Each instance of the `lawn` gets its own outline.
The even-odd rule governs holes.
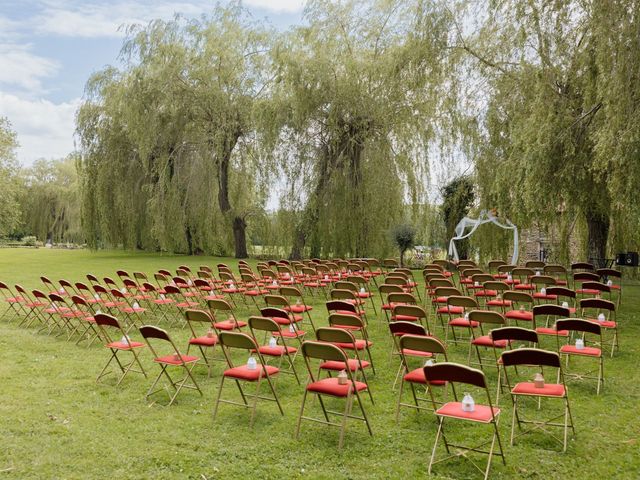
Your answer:
[[[95,379],[108,357],[108,351],[96,344],[89,348],[17,326],[16,320],[0,321],[0,379],[0,473],[7,478],[209,478],[424,478],[436,431],[435,417],[430,413],[403,409],[398,425],[394,421],[396,393],[392,389],[398,359],[389,356],[391,343],[383,314],[369,319],[377,375],[369,377],[376,405],[364,401],[375,435],[370,438],[361,422],[350,422],[343,451],[337,451],[338,429],[305,422],[299,440],[293,438],[303,390],[291,376],[280,376],[276,387],[286,415],[280,416],[274,403],[260,402],[254,428],[248,428],[248,411],[223,404],[215,424],[212,419],[213,404],[220,380],[221,364],[215,366],[212,378],[208,378],[204,367],[195,371],[205,396],[186,390],[170,408],[146,401],[144,395],[152,380],[132,373],[117,389],[111,376],[97,385]],[[490,478],[639,478],[640,458],[638,452],[640,397],[637,363],[640,353],[637,313],[640,308],[640,285],[627,283],[618,319],[621,325],[621,351],[605,362],[606,383],[601,396],[595,396],[595,382],[568,384],[578,436],[571,440],[566,454],[544,434],[525,435],[512,447],[508,445],[511,399],[501,396],[500,432],[506,451],[506,467],[496,458]],[[237,262],[231,259],[88,251],[0,249],[0,281],[41,289],[40,274],[58,280],[84,281],[86,273],[114,276],[117,269],[152,273],[161,268],[172,270],[181,263],[194,267],[225,262],[235,269]],[[432,478],[482,478],[470,463],[460,458],[436,466]],[[468,439],[483,432],[481,428],[450,426],[451,435]],[[317,325],[327,324],[323,300],[315,296],[313,316]],[[450,348],[450,360],[466,362],[467,347]],[[176,327],[169,329],[180,345],[186,345],[187,330]],[[141,357],[154,378],[157,371],[147,350]],[[257,312],[242,305],[238,316],[243,319]],[[495,389],[496,374],[488,372],[492,393]],[[555,347],[555,340],[544,339],[543,347]],[[296,362],[300,372],[305,368],[300,357]],[[309,403],[314,412],[318,402]],[[157,323],[151,316],[145,323]],[[229,387],[226,396],[236,393]]]

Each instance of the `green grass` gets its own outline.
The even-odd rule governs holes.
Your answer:
[[[399,425],[394,422],[396,392],[391,391],[398,360],[389,358],[390,343],[383,315],[369,320],[377,375],[369,380],[376,404],[365,403],[375,434],[370,438],[361,422],[350,422],[342,452],[337,451],[338,429],[304,422],[300,439],[295,441],[294,430],[303,390],[291,376],[281,376],[276,386],[286,414],[281,418],[274,403],[260,402],[254,428],[248,428],[248,411],[222,404],[216,423],[211,417],[220,377],[221,364],[217,364],[212,378],[208,379],[204,368],[197,369],[197,377],[205,396],[186,390],[170,408],[146,401],[144,395],[152,380],[132,373],[117,389],[111,377],[96,385],[95,378],[109,355],[101,345],[86,348],[18,326],[15,321],[0,322],[0,477],[15,478],[321,478],[423,478],[436,432],[434,415],[403,409]],[[540,434],[524,436],[513,447],[507,446],[511,417],[509,397],[502,396],[500,430],[506,451],[507,467],[494,460],[491,478],[638,478],[640,466],[638,451],[640,397],[637,370],[639,328],[636,316],[640,306],[640,286],[626,285],[620,316],[622,350],[605,364],[607,381],[600,397],[595,395],[595,383],[569,383],[577,434],[564,455],[548,437]],[[236,267],[232,259],[86,251],[2,249],[0,253],[0,281],[41,289],[40,275],[82,282],[86,273],[115,276],[115,269],[140,270],[151,273],[160,268],[174,269],[182,263],[195,267],[224,261]],[[435,466],[433,478],[482,478],[469,462],[459,459]],[[482,430],[450,424],[451,435],[473,441]],[[326,323],[322,300],[315,298],[313,315],[318,325]],[[467,349],[461,346],[450,348],[451,360],[465,362]],[[184,346],[188,331],[174,327],[170,332]],[[157,370],[147,350],[142,359],[154,377]],[[256,312],[243,307],[239,313],[243,319]],[[497,375],[487,374],[493,391]],[[237,393],[229,387],[226,396]],[[547,338],[542,346],[552,347]],[[303,371],[302,358],[296,364]]]

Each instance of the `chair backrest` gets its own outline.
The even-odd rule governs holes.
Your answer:
[[[571,264],[571,270],[574,271],[582,270],[587,271],[591,271],[589,272],[595,271],[595,268],[593,264],[586,262],[577,262]]]
[[[471,278],[475,285],[475,282],[478,282],[479,286],[485,282],[491,281],[493,280],[493,276],[489,274],[483,273],[478,273],[480,274],[475,274],[471,276]]]
[[[470,321],[475,321],[481,323],[486,323],[490,324],[503,325],[505,324],[505,320],[504,316],[500,313],[496,311],[484,310],[472,310],[468,313]]]
[[[426,336],[427,332],[424,326],[418,323],[411,322],[407,321],[398,321],[394,322],[390,322],[389,325],[390,333],[393,335],[400,336],[409,334],[413,335]]]
[[[358,310],[356,306],[349,302],[342,300],[332,300],[325,302],[326,308],[329,313],[337,311],[347,311],[354,314],[358,314]]]
[[[103,313],[99,313],[94,315],[94,319],[99,326],[107,326],[116,328],[121,329],[121,327],[117,319],[113,316],[108,314]]]
[[[301,297],[303,296],[299,288],[292,286],[283,286],[279,288],[280,294],[286,297]]]
[[[239,332],[222,331],[219,335],[219,340],[221,344],[225,347],[242,349],[249,350],[257,350],[258,348],[255,340],[249,335],[245,333]]]
[[[200,322],[205,323],[212,324],[212,319],[209,313],[205,311],[201,310],[191,309],[185,310],[185,317],[187,321],[192,322]]]
[[[544,304],[542,305],[535,305],[533,308],[533,314],[534,318],[541,315],[547,316],[564,317],[570,317],[570,310],[559,305],[551,304]]]
[[[345,352],[340,348],[330,343],[314,341],[306,341],[302,343],[301,351],[306,360],[308,358],[323,360],[347,362],[347,358]],[[312,371],[309,367],[309,372],[312,373]]]
[[[594,334],[597,335],[601,335],[601,327],[598,323],[586,320],[580,319],[561,319],[556,321],[556,329],[559,330],[575,331]]]
[[[335,283],[335,288],[339,290],[347,290],[353,292],[358,292],[358,286],[354,283],[350,281],[339,281]]]
[[[591,298],[586,298],[580,300],[579,304],[581,309],[594,309],[611,311],[612,312],[616,310],[616,304],[611,301],[603,299]]]
[[[146,339],[154,338],[172,343],[168,333],[164,330],[158,327],[146,325],[139,328],[141,335]]]
[[[525,262],[525,266],[526,268],[530,268],[536,270],[543,270],[545,266],[545,262],[544,261],[534,260],[530,260]]]
[[[535,271],[533,269],[524,267],[515,267],[511,272],[512,276],[517,277],[522,280],[527,279],[535,275]]]
[[[596,290],[599,292],[604,292],[609,293],[611,292],[611,288],[607,285],[598,281],[586,281],[581,284],[581,288],[584,289]]]
[[[509,285],[504,282],[493,280],[489,281],[487,281],[483,283],[483,288],[486,290],[494,290],[498,292],[505,292],[509,290]]]
[[[259,316],[251,316],[248,320],[249,326],[252,331],[256,330],[260,331],[273,332],[280,332],[281,329],[277,322],[276,322],[270,318]]]
[[[435,296],[438,297],[461,296],[461,293],[459,289],[454,287],[437,287],[434,291]]]
[[[331,313],[328,317],[328,322],[330,326],[342,326],[364,328],[364,322],[360,317],[356,315],[336,313]]]
[[[401,286],[397,285],[385,284],[381,284],[378,288],[379,292],[382,294],[396,293],[400,293],[404,292],[403,288]]]
[[[280,318],[288,320],[290,319],[288,312],[283,309],[272,307],[260,308],[260,313],[262,317],[273,318]]]
[[[478,308],[478,302],[473,298],[465,296],[449,296],[447,299],[447,306],[456,306],[466,308],[472,308],[470,309]]]
[[[343,289],[332,289],[330,292],[330,298],[333,300],[356,300],[357,296],[354,291]]]
[[[510,264],[506,264],[498,267],[498,273],[503,274],[508,274],[512,272],[512,270],[518,267],[515,265]]]
[[[534,276],[530,278],[530,282],[535,285],[551,286],[556,284],[556,279],[551,276],[545,275],[534,275]]]
[[[447,360],[446,353],[446,347],[441,341],[434,337],[430,337],[421,335],[410,334],[406,334],[399,337],[399,342],[400,351],[406,349],[435,354],[443,354],[445,357],[445,361]]]
[[[356,341],[352,333],[344,329],[331,327],[318,327],[316,330],[316,339],[322,342],[337,343],[355,345]]]
[[[387,298],[389,303],[417,304],[417,300],[413,294],[409,293],[401,292],[403,293],[390,293]]]
[[[555,295],[561,297],[576,299],[576,292],[573,290],[566,287],[555,286],[551,286],[546,289],[548,295]]]
[[[268,306],[285,307],[289,307],[289,303],[287,299],[280,295],[267,294],[263,297],[265,302]]]
[[[222,299],[208,299],[207,303],[208,308],[213,312],[218,311],[225,311],[232,312],[233,310],[230,304],[226,300]]]
[[[532,295],[528,293],[524,292],[509,290],[503,293],[503,299],[514,302],[520,304],[520,303],[533,304],[534,300]]]
[[[498,268],[503,265],[507,265],[505,264],[507,263],[501,260],[490,260],[487,265],[490,272],[491,271],[497,271]]]
[[[592,272],[577,272],[579,273],[574,273],[573,276],[574,281],[579,282],[599,282],[601,277],[597,274]]]
[[[516,366],[520,365],[531,366],[536,366],[556,368],[560,368],[561,366],[559,354],[555,352],[531,348],[520,348],[503,352],[501,358],[504,366]]]
[[[596,272],[602,279],[612,277],[620,279],[622,277],[622,273],[618,270],[607,268],[603,268],[596,270]]]
[[[163,287],[166,295],[175,295],[180,294],[182,293],[179,287],[172,285],[167,285]]]
[[[429,382],[440,381],[462,383],[472,385],[481,388],[487,388],[486,379],[482,371],[460,364],[448,362],[444,362],[424,367],[425,378]]]
[[[510,326],[508,327],[502,327],[491,330],[490,335],[493,341],[510,340],[529,342],[536,344],[540,342],[536,331],[519,327]]]

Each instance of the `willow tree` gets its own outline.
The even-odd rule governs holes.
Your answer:
[[[113,214],[114,191],[120,204],[129,202],[121,217],[110,218],[97,232],[116,232],[128,246],[143,233],[130,226],[127,235],[125,224],[146,215],[150,217],[150,224],[142,223],[144,230],[161,248],[192,253],[203,250],[224,253],[225,245],[232,244],[237,258],[247,257],[246,229],[248,216],[261,206],[262,197],[256,191],[261,164],[255,147],[254,108],[264,97],[268,80],[267,55],[270,32],[253,23],[242,8],[235,4],[227,8],[217,7],[211,17],[188,21],[178,17],[171,22],[155,21],[144,27],[131,27],[122,51],[126,66],[121,70],[107,69],[94,76],[88,84],[89,98],[79,113],[78,122],[85,155],[83,166],[86,181],[85,200],[87,224],[96,216],[106,220],[105,208]],[[99,187],[102,182],[110,188],[94,188],[94,183]]]
[[[22,172],[23,182],[20,191],[19,200],[21,209],[23,230],[26,234],[35,236],[40,240],[56,243],[68,241],[73,242],[81,242],[78,185],[75,156],[70,156],[66,159],[49,161],[42,159],[38,160],[29,168]]]
[[[465,52],[482,82],[483,97],[479,107],[483,112],[475,135],[477,177],[483,202],[489,207],[496,207],[523,227],[541,220],[551,224],[561,224],[567,234],[578,217],[586,224],[588,258],[601,259],[607,257],[607,242],[612,218],[634,218],[637,226],[638,215],[630,212],[629,206],[638,200],[639,126],[640,66],[640,3],[615,1],[589,2],[576,1],[550,2],[539,0],[507,0],[492,3],[473,2],[469,11],[481,20],[476,31],[467,33],[471,29],[463,20],[459,21],[457,46]]]
[[[403,202],[420,203],[428,164],[429,141],[434,137],[432,123],[440,105],[438,92],[446,73],[448,24],[445,15],[435,3],[420,1],[335,2],[316,0],[307,5],[304,15],[308,25],[292,29],[273,52],[276,69],[275,101],[281,108],[284,170],[290,181],[285,204],[301,211],[291,256],[298,257],[306,251],[312,255],[350,255],[359,256],[377,254],[389,246],[386,233],[391,225],[399,222],[404,214]]]
[[[18,226],[20,217],[20,210],[17,198],[18,189],[17,180],[18,166],[15,153],[18,144],[16,135],[9,122],[5,117],[0,117],[0,236],[5,236]]]

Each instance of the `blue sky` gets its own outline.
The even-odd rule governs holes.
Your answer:
[[[0,0],[0,116],[8,117],[17,133],[20,146],[17,153],[19,161],[24,165],[28,165],[38,158],[55,158],[64,157],[73,150],[74,116],[83,95],[85,82],[92,73],[110,64],[116,64],[123,37],[120,27],[125,24],[144,23],[156,18],[170,19],[176,12],[189,17],[198,16],[210,12],[216,1],[207,0],[110,0]],[[244,0],[244,4],[256,18],[265,18],[276,27],[284,29],[301,21],[304,0]]]

